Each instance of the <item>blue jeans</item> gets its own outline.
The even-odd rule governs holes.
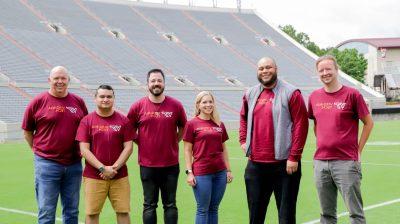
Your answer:
[[[196,184],[193,188],[194,193],[197,203],[197,208],[195,224],[218,224],[218,208],[221,201],[223,197],[226,187],[227,181],[226,170],[215,173],[206,175],[195,176]]]
[[[57,204],[59,195],[61,196],[63,223],[66,224],[78,224],[79,204],[79,198],[82,175],[82,167],[81,162],[66,166],[50,160],[48,160],[39,156],[35,155],[34,159],[35,171],[35,184],[36,198],[38,205],[38,224],[54,224]]]

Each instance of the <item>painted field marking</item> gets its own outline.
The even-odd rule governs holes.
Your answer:
[[[365,162],[361,162],[361,165],[365,165],[380,166],[387,166],[400,167],[400,164],[386,163],[377,163]],[[313,161],[306,160],[302,160],[302,162],[309,163],[313,163]]]
[[[400,153],[400,150],[384,150],[370,149],[365,149],[364,148],[363,153],[368,152],[381,152],[396,153]]]
[[[388,163],[390,164],[384,163],[373,163],[365,162],[361,162],[361,165],[366,165],[381,166],[389,166],[396,167],[400,167],[400,164],[396,164]]]
[[[5,208],[4,207],[0,207],[0,210],[8,212],[13,213],[21,214],[35,217],[38,217],[38,214],[36,213],[24,211],[15,209]],[[58,217],[56,217],[56,221],[61,222],[62,222],[62,219]],[[79,222],[79,224],[84,224],[83,222]]]
[[[367,142],[366,145],[377,146],[387,146],[400,145],[400,142],[398,141],[370,141],[372,142]]]
[[[365,211],[370,210],[376,208],[385,206],[400,202],[400,198],[384,202],[377,204],[368,206],[363,209]],[[320,220],[318,219],[303,223],[304,224],[314,224],[319,223]],[[344,212],[337,215],[338,219],[339,217],[348,216],[349,214],[348,212]]]
[[[385,166],[396,167],[400,167],[400,164],[386,163],[375,163],[365,162],[361,162],[361,165],[365,165],[380,166]],[[235,160],[242,160],[244,161],[249,159],[245,157],[241,158],[235,157],[231,157],[228,159]],[[313,163],[313,161],[307,160],[301,160],[302,163]]]

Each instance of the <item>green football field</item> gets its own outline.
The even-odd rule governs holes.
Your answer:
[[[368,223],[400,224],[400,121],[388,121],[386,122],[376,122],[373,132],[362,156],[362,166],[363,174],[362,189],[365,211]],[[36,222],[35,214],[37,210],[34,193],[33,174],[33,154],[25,143],[7,143],[0,146],[0,224],[27,224]],[[237,141],[237,133],[232,131],[228,142],[228,146],[233,174],[235,178],[233,183],[229,184],[220,208],[219,217],[221,224],[240,224],[248,222],[248,214],[243,174],[246,163],[246,159],[239,148]],[[303,174],[301,183],[297,208],[297,223],[318,223],[319,213],[319,205],[312,175],[312,157],[315,147],[315,139],[310,132],[304,152],[302,163]],[[181,173],[178,186],[177,201],[179,212],[179,223],[193,223],[195,214],[195,202],[192,189],[186,184],[183,163],[183,153],[181,153]],[[137,162],[137,154],[135,151],[128,163],[131,186],[131,215],[132,223],[141,223],[142,193]],[[101,223],[115,223],[115,216],[110,205],[107,200],[101,216]],[[271,200],[267,216],[266,223],[277,223],[277,213],[274,201]],[[349,223],[348,215],[343,214],[346,210],[340,197],[337,210],[340,215],[339,223]],[[84,211],[83,194],[81,194],[80,215],[80,221],[84,223]],[[159,202],[158,217],[159,223],[163,223],[162,204]],[[61,217],[60,206],[58,206],[57,218]]]

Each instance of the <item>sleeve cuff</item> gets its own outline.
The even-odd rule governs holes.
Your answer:
[[[293,162],[297,162],[300,161],[301,157],[301,155],[289,155],[288,161],[289,160]]]

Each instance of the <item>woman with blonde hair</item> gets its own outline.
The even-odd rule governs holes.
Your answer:
[[[218,112],[216,108],[214,97],[209,91],[202,91],[197,96],[195,102],[195,114],[194,118],[187,122],[185,128],[183,137],[186,166],[187,182],[193,189],[197,204],[197,208],[195,224],[214,224],[218,223],[218,208],[224,194],[226,188],[226,184],[231,182],[233,178],[228,158],[228,154],[226,146],[224,142],[229,139],[224,125],[220,120]]]

